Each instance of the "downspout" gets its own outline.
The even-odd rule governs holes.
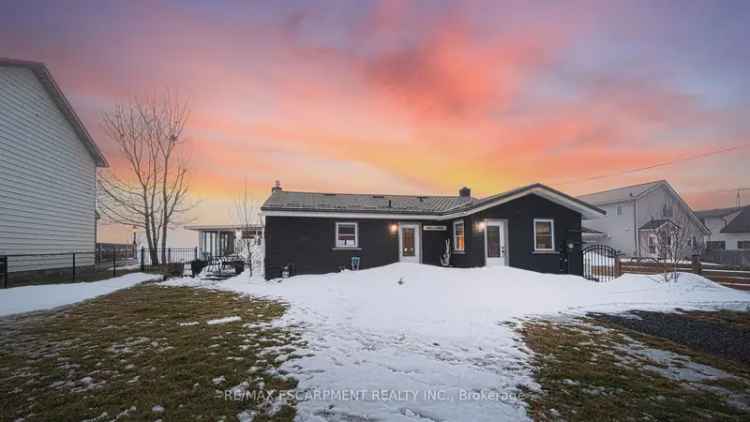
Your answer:
[[[635,256],[639,256],[640,254],[639,235],[637,228],[637,200],[633,199],[633,228],[635,244]]]

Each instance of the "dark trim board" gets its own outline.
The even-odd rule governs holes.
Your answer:
[[[360,270],[399,262],[399,232],[392,228],[400,223],[399,219],[289,216],[270,216],[265,217],[266,278],[279,278],[284,266],[290,265],[293,274],[319,274],[333,272],[350,267],[352,257],[360,257]],[[583,274],[583,262],[581,254],[581,214],[540,196],[530,194],[461,218],[465,221],[465,250],[463,254],[452,253],[451,265],[458,267],[475,267],[485,265],[484,231],[480,224],[486,219],[499,219],[507,221],[507,264],[513,267],[549,273]],[[440,266],[440,258],[444,251],[446,240],[453,240],[453,219],[438,222],[431,220],[402,220],[420,225],[421,247],[421,263]],[[534,218],[541,219],[548,218],[554,220],[555,253],[534,253],[533,222]],[[356,222],[358,229],[358,244],[356,249],[341,249],[335,247],[335,222]],[[447,230],[424,230],[424,226],[447,225]],[[568,251],[569,243],[575,247]]]

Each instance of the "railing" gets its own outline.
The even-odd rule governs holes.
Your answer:
[[[109,255],[106,260],[98,258],[96,251],[86,252],[77,251],[72,252],[33,254],[14,254],[0,256],[0,285],[4,288],[23,285],[54,283],[67,283],[98,280],[113,277],[137,270],[129,267],[136,263],[135,259],[114,253]]]
[[[673,271],[694,273],[726,286],[744,290],[750,290],[750,267],[721,265],[702,262],[696,259],[692,262],[682,261],[676,264],[672,263],[658,262],[653,259],[635,259],[623,260],[620,265],[622,273],[645,274],[660,274]]]

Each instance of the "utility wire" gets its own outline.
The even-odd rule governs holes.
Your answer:
[[[559,185],[568,185],[574,183],[584,182],[602,179],[617,176],[634,173],[671,165],[682,162],[694,160],[746,148],[750,147],[750,144],[743,144],[730,147],[724,148],[684,157],[643,167],[631,169],[613,173],[569,180],[560,182],[553,182],[550,184]]]

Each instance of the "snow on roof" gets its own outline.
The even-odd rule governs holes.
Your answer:
[[[627,201],[632,200],[649,190],[661,184],[668,183],[664,180],[660,180],[634,185],[617,188],[578,196],[576,197],[579,199],[595,205],[600,205]]]
[[[676,227],[676,224],[670,220],[668,219],[653,219],[642,225],[639,229],[640,230],[654,230],[658,229],[665,224],[669,223],[675,225]]]
[[[71,105],[54,79],[44,63],[39,62],[19,60],[0,57],[0,66],[13,67],[21,67],[31,70],[40,82],[51,98],[69,122],[81,141],[82,141],[93,158],[97,167],[108,167],[108,162],[94,141]]]

